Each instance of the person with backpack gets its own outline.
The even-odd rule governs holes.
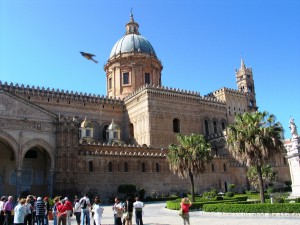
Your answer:
[[[75,199],[74,209],[73,207],[74,214],[76,218],[77,225],[80,225],[81,209],[81,206],[79,202],[79,199]]]
[[[84,197],[81,198],[79,202],[81,207],[81,225],[85,225],[85,220],[84,220],[86,217],[86,224],[89,225],[90,225],[90,214],[89,207],[91,206],[90,201],[87,194],[85,194]]]

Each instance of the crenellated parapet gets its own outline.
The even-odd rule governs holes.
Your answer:
[[[156,157],[165,158],[167,154],[167,152],[166,151],[162,151],[159,149],[146,146],[135,145],[117,144],[108,144],[98,142],[98,143],[85,144],[85,145],[81,144],[80,146],[79,155],[103,156],[113,156],[134,157]]]
[[[215,96],[219,96],[221,94],[228,94],[237,96],[242,97],[246,96],[245,95],[245,93],[239,90],[235,90],[237,89],[222,87],[224,88],[221,88],[217,90],[206,95],[207,96],[213,97]]]
[[[125,98],[124,97],[124,101],[127,101],[136,96],[142,92],[146,90],[150,93],[155,94],[159,97],[160,96],[167,96],[171,98],[174,97],[181,97],[187,99],[210,102],[219,103],[224,103],[224,101],[219,100],[211,96],[201,96],[199,92],[190,91],[177,88],[168,87],[155,85],[151,85],[146,84]]]
[[[64,100],[70,101],[85,102],[103,104],[123,105],[123,101],[119,98],[108,97],[103,95],[102,96],[93,94],[81,93],[83,92],[66,91],[52,88],[51,90],[48,86],[48,88],[31,86],[28,85],[26,86],[22,84],[21,85],[12,83],[8,84],[7,82],[3,83],[4,82],[0,81],[0,89],[2,89],[8,92],[17,94],[18,95],[26,95],[26,99],[30,96],[34,97],[38,97],[47,99]]]

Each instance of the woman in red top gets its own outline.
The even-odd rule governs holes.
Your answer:
[[[182,198],[182,200],[180,204],[182,211],[183,224],[186,225],[186,221],[187,223],[187,225],[190,225],[189,218],[189,208],[192,204],[190,200],[186,197],[184,198]]]
[[[61,204],[57,204],[57,221],[58,225],[66,225],[67,209],[67,207],[65,205],[65,200],[63,200],[62,199]]]

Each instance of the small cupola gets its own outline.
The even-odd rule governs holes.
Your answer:
[[[135,34],[139,35],[140,34],[138,30],[139,26],[138,23],[135,22],[133,16],[132,12],[131,11],[130,20],[126,25],[126,35],[131,34]]]
[[[107,137],[108,143],[120,142],[120,138],[121,130],[119,126],[119,125],[116,124],[112,118],[112,121],[108,128],[106,132],[107,132]]]
[[[81,124],[80,123],[79,134],[79,139],[93,139],[93,124],[89,121],[88,121],[85,116],[85,118]]]

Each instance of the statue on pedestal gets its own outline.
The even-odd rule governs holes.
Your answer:
[[[289,127],[291,131],[292,137],[297,137],[298,135],[297,131],[297,127],[296,126],[293,118],[291,118],[290,121],[290,126]]]

